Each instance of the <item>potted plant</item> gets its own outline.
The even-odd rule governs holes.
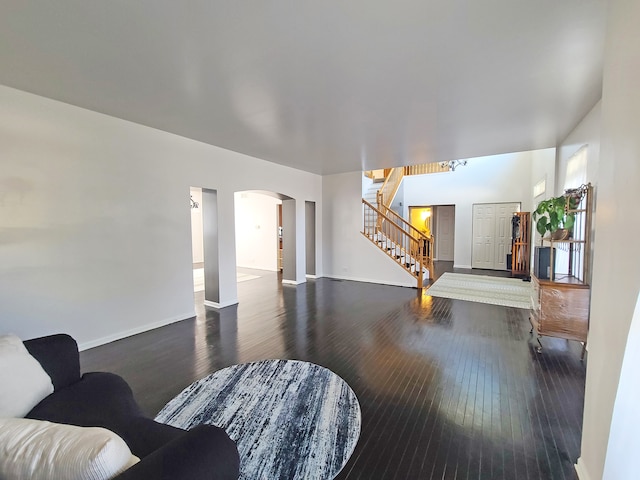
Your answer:
[[[564,195],[541,201],[532,215],[534,221],[536,221],[536,228],[543,239],[548,232],[552,240],[562,240],[570,237],[575,221],[575,213],[573,212],[579,204],[582,197],[582,192],[573,190],[567,190]]]

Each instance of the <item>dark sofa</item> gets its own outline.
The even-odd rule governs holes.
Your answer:
[[[193,479],[226,480],[237,479],[239,475],[239,455],[235,444],[222,429],[209,425],[201,425],[188,431],[159,423],[145,416],[136,402],[129,386],[120,376],[111,373],[99,372],[80,374],[80,364],[77,343],[68,335],[60,334],[23,341],[32,356],[36,358],[51,378],[55,392],[44,399],[27,414],[27,418],[74,425],[103,427],[119,435],[127,444],[134,455],[142,460],[118,476],[118,480],[141,479]]]

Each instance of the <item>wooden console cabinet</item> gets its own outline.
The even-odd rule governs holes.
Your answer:
[[[579,283],[555,282],[544,280],[540,280],[536,277],[532,276],[533,291],[532,296],[532,308],[530,314],[532,329],[540,336],[552,336],[582,342],[586,348],[589,319],[590,295],[590,286]],[[540,345],[537,351],[542,351]]]
[[[541,336],[550,336],[583,342],[582,356],[584,356],[588,334],[590,303],[590,248],[592,202],[592,185],[583,186],[584,195],[577,209],[573,210],[576,215],[576,221],[572,238],[561,240],[543,239],[542,244],[550,246],[549,279],[538,278],[534,272],[532,276],[532,306],[529,317],[532,327],[531,331],[538,335],[538,352],[542,352]],[[565,256],[561,263],[565,264],[566,270],[558,273],[554,256]]]

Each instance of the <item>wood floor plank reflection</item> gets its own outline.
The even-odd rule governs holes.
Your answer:
[[[344,378],[357,395],[362,409],[362,432],[356,450],[337,479],[576,479],[573,466],[579,455],[586,364],[580,361],[580,344],[544,337],[544,353],[536,354],[525,310],[418,295],[413,289],[317,278],[299,286],[280,285],[278,275],[260,271],[261,278],[238,284],[239,305],[218,311],[199,306],[196,317],[81,353],[83,371],[106,370],[121,374],[130,384],[143,409],[152,416],[187,385],[211,372],[233,364],[272,358],[300,359],[322,365]],[[197,305],[203,300],[196,294]]]

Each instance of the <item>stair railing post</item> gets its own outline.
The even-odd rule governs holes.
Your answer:
[[[379,189],[376,194],[376,200],[378,209],[380,209],[382,204],[383,198],[383,196],[382,189]],[[382,217],[379,215],[377,215],[376,226],[378,231],[380,231],[382,226]]]

